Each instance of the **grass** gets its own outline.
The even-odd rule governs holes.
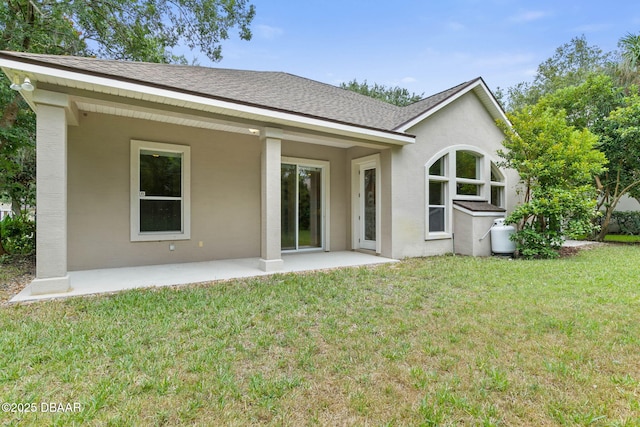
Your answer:
[[[9,425],[300,425],[577,425],[640,426],[640,303],[637,272],[640,250],[635,246],[604,245],[555,261],[509,261],[495,258],[443,257],[412,259],[389,265],[223,282],[210,285],[124,292],[116,295],[2,307],[0,311],[0,394],[3,402],[32,403],[50,402],[81,403],[82,411],[71,413],[0,414],[0,420]]]
[[[607,242],[630,243],[640,243],[640,236],[632,235],[619,235],[609,234],[607,235],[606,235],[604,240]]]

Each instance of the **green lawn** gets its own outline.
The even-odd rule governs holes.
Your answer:
[[[3,402],[34,403],[39,411],[25,414],[0,413],[0,421],[25,425],[292,425],[428,425],[640,425],[640,290],[638,272],[640,246],[604,245],[555,261],[516,261],[450,256],[408,260],[396,264],[298,275],[291,274],[199,286],[125,292],[115,295],[0,307],[0,396]],[[42,413],[41,402],[80,403],[81,410],[74,413]]]
[[[604,240],[607,242],[630,243],[640,243],[640,236],[630,235],[621,235],[609,234],[607,235],[606,235]]]

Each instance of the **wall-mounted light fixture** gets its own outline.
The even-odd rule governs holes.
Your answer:
[[[19,82],[19,78],[17,75],[13,77],[12,82],[10,86],[11,89],[17,91],[21,90],[22,88]]]
[[[23,90],[28,91],[30,91],[29,92],[34,90],[34,85],[33,85],[28,77],[25,77],[24,81],[21,86]]]
[[[258,135],[260,134],[260,130],[258,129],[252,128],[250,128],[248,129],[250,133],[254,135]]]
[[[33,91],[35,87],[33,85],[28,77],[25,77],[22,84],[20,84],[20,79],[17,75],[13,77],[12,82],[10,86],[11,89],[17,91],[24,90],[29,92]]]

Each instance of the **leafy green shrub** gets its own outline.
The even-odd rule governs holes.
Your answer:
[[[499,166],[512,168],[519,173],[523,201],[506,219],[506,223],[516,225],[517,230],[513,237],[520,255],[526,258],[556,258],[564,237],[573,238],[591,233],[596,212],[596,194],[593,185],[593,177],[603,173],[606,160],[603,154],[595,149],[598,138],[586,129],[578,130],[567,124],[565,110],[557,111],[546,106],[542,99],[538,104],[524,108],[513,114],[508,114],[510,124],[498,121],[498,125],[505,135],[503,143],[505,150],[499,150],[497,154],[505,160]]]
[[[588,234],[593,228],[592,222],[593,218],[597,213],[595,209],[595,200],[591,186],[587,185],[570,189],[564,189],[551,187],[544,189],[537,188],[532,193],[531,200],[516,207],[512,213],[505,219],[507,223],[520,225],[512,237],[516,245],[518,254],[526,259],[555,258],[559,256],[558,252],[565,238],[576,238]]]
[[[559,257],[559,250],[563,241],[562,236],[558,233],[551,230],[547,230],[543,232],[538,231],[532,224],[527,223],[522,228],[512,235],[512,238],[516,244],[517,253],[522,257],[526,259],[551,259]]]
[[[614,211],[612,214],[611,221],[612,225],[617,225],[619,230],[619,234],[630,235],[640,235],[640,212],[636,211]]]
[[[35,222],[25,215],[15,216],[16,217],[6,216],[0,223],[0,229],[1,243],[7,253],[14,255],[29,255],[35,253]]]

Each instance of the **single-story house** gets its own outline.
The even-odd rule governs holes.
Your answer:
[[[516,174],[499,168],[497,153],[504,136],[494,122],[507,118],[482,78],[471,80],[402,108],[330,85],[282,72],[249,71],[10,52],[0,52],[0,66],[37,115],[37,276],[32,285],[32,294],[68,291],[70,271],[256,257],[263,271],[277,271],[283,267],[282,253],[312,251],[365,251],[394,259],[450,253],[490,255],[489,239],[480,240],[496,217],[501,217],[516,204]]]

